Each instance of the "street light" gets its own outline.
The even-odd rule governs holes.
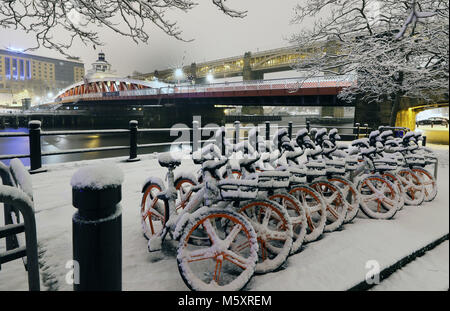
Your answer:
[[[212,83],[214,79],[213,74],[212,73],[208,73],[206,77],[207,81],[210,83]]]
[[[182,78],[184,74],[183,75],[183,70],[180,68],[179,68],[175,70],[175,76],[177,79],[181,79]]]
[[[55,95],[51,92],[49,92],[47,95],[48,98],[51,98]]]

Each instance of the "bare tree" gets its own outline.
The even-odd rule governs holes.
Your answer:
[[[0,5],[0,28],[16,29],[35,34],[36,46],[27,50],[33,50],[43,46],[47,48],[56,50],[67,56],[71,56],[68,51],[76,39],[87,45],[98,46],[103,44],[98,33],[98,27],[106,27],[123,36],[131,38],[134,42],[149,42],[149,33],[144,29],[146,25],[152,24],[159,28],[168,35],[180,40],[186,41],[182,36],[182,32],[175,22],[169,20],[166,16],[166,12],[170,10],[177,10],[187,12],[194,8],[197,4],[190,0],[64,0],[1,0]],[[246,11],[239,11],[229,8],[223,3],[227,0],[210,0],[225,14],[232,17],[242,17],[246,16]],[[68,38],[64,42],[61,38]]]
[[[326,74],[354,74],[357,79],[356,84],[343,90],[339,96],[345,101],[362,100],[368,104],[388,100],[392,102],[390,125],[394,125],[402,96],[416,98],[428,101],[444,96],[448,98],[449,24],[449,5],[447,0],[400,1],[396,0],[308,0],[305,4],[296,6],[295,23],[304,23],[311,17],[317,18],[310,28],[302,30],[291,39],[300,46],[314,46],[314,51],[307,58],[297,60],[296,66],[297,70],[318,72]]]

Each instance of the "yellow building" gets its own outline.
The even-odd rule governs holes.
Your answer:
[[[83,63],[78,60],[63,60],[33,55],[11,50],[4,50],[0,49],[0,93],[11,95],[9,100],[3,100],[0,105],[20,105],[21,98],[31,98],[33,104],[38,104],[58,93],[58,91],[76,82],[82,81],[85,73]],[[3,96],[0,99],[9,97]]]

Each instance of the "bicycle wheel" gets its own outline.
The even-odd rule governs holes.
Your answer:
[[[167,203],[157,197],[158,193],[164,191],[163,186],[159,184],[155,183],[150,183],[146,185],[141,202],[141,223],[144,235],[148,240],[155,234],[161,231],[161,230],[168,219],[169,215],[168,207]]]
[[[294,238],[290,254],[294,254],[299,251],[303,243],[304,239],[306,235],[306,216],[305,212],[300,203],[296,198],[285,191],[280,191],[270,196],[268,199],[276,202],[285,208],[290,218],[292,224],[293,230],[293,238]]]
[[[344,223],[348,223],[352,222],[357,215],[359,210],[359,195],[354,184],[346,178],[336,176],[327,180],[336,185],[342,192],[345,204],[347,204],[347,214],[344,220]]]
[[[426,170],[422,168],[413,168],[412,170],[421,181],[421,182],[424,187],[424,195],[425,193],[424,201],[429,202],[435,199],[438,190],[437,187],[437,183],[434,177],[431,173]]]
[[[404,199],[406,205],[412,205],[417,206],[423,203],[425,196],[424,186],[421,181],[418,177],[412,170],[408,169],[401,169],[396,174],[401,182],[404,190]]]
[[[178,195],[177,195],[176,210],[183,209],[185,208],[191,197],[193,193],[192,191],[192,187],[197,185],[197,182],[191,177],[183,176],[179,176],[181,177],[176,178],[174,184],[177,191]]]
[[[398,198],[399,200],[398,205],[398,209],[401,210],[402,210],[405,204],[405,202],[404,195],[405,197],[403,186],[398,177],[394,174],[390,172],[384,172],[381,176],[386,179],[393,184],[395,188],[396,188],[399,195]]]
[[[242,289],[253,276],[258,257],[258,244],[256,234],[251,224],[240,214],[230,210],[224,210],[205,207],[196,212],[195,216],[188,224],[179,242],[177,257],[178,269],[185,284],[192,290],[224,290],[233,291]],[[202,234],[209,237],[201,242],[195,237]],[[197,241],[192,244],[192,240]]]
[[[300,203],[305,213],[307,224],[306,229],[305,242],[311,242],[316,240],[322,235],[324,228],[326,224],[326,206],[316,191],[310,187],[305,185],[297,185],[288,192],[295,197]]]
[[[312,183],[311,187],[317,191],[322,199],[326,205],[326,209],[327,219],[325,227],[323,232],[332,232],[340,228],[344,221],[346,217],[347,211],[347,206],[344,202],[344,196],[340,189],[336,186],[326,180],[319,180]]]
[[[371,218],[378,219],[389,219],[393,217],[398,210],[398,203],[399,201],[397,192],[394,185],[379,175],[370,175],[361,179],[361,180],[357,188],[360,195],[360,206],[364,214]]]
[[[293,241],[293,234],[292,225],[289,216],[284,208],[275,202],[267,200],[254,200],[243,202],[239,208],[239,212],[251,223],[256,232],[259,245],[258,262],[255,269],[255,273],[265,273],[273,271],[279,268],[286,260],[290,253]]]

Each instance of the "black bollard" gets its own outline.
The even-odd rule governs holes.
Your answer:
[[[223,125],[223,127],[221,127],[221,152],[222,156],[225,156],[226,154],[226,146],[225,142],[226,138],[226,129]]]
[[[266,121],[265,123],[266,127],[266,132],[265,134],[266,138],[265,136],[266,141],[270,141],[270,121]]]
[[[37,120],[33,120],[28,123],[29,133],[29,139],[30,161],[30,173],[34,173],[46,171],[42,169],[41,146],[41,122]]]
[[[122,217],[120,204],[121,198],[121,179],[108,182],[108,178],[121,173],[116,167],[90,167],[83,168],[76,172],[72,179],[72,186],[73,206],[78,209],[72,218],[73,230],[73,258],[79,269],[73,272],[79,274],[74,277],[74,290],[79,291],[120,291],[122,287]],[[100,187],[89,185],[89,178],[82,175],[96,176],[97,180],[105,180],[104,185]],[[85,180],[81,186],[73,180]]]
[[[126,160],[129,162],[135,162],[140,160],[137,156],[137,151],[138,127],[138,121],[134,120],[129,121],[130,141],[130,148],[129,159]]]
[[[306,127],[308,134],[310,131],[310,121],[306,121]]]
[[[258,153],[259,151],[259,128],[260,127],[256,126],[255,137],[255,149]]]

